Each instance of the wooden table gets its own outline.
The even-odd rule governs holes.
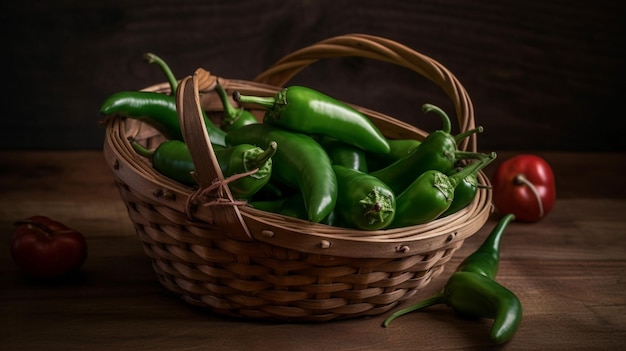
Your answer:
[[[517,294],[524,306],[524,319],[515,337],[503,346],[490,345],[486,337],[492,321],[461,319],[445,306],[438,306],[397,319],[387,329],[380,326],[386,315],[318,324],[293,324],[235,320],[199,310],[183,302],[159,285],[113,183],[112,176],[99,151],[0,151],[0,231],[6,236],[0,242],[0,350],[387,350],[505,349],[510,350],[614,350],[623,348],[626,338],[626,189],[624,185],[625,154],[539,153],[552,164],[556,175],[558,200],[551,214],[541,222],[532,224],[512,223],[503,239],[499,281]],[[8,237],[14,221],[36,214],[47,215],[85,233],[89,247],[89,257],[78,278],[62,284],[45,285],[23,278],[8,255]],[[440,289],[460,260],[477,248],[496,222],[493,215],[483,229],[465,242],[441,275],[405,304],[424,298]],[[497,161],[487,170],[488,174],[498,162],[516,153],[501,152]]]

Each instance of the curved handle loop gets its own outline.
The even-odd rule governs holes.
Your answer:
[[[176,93],[176,102],[183,138],[189,149],[195,168],[195,178],[201,188],[190,196],[187,205],[187,215],[191,217],[195,207],[202,206],[209,208],[212,222],[224,228],[225,234],[234,239],[241,241],[253,241],[250,231],[245,223],[237,205],[242,204],[234,199],[227,185],[228,179],[224,179],[207,132],[199,96],[199,80],[196,73],[181,80]]]
[[[403,45],[389,39],[363,34],[350,34],[327,39],[293,52],[283,57],[254,79],[254,81],[280,87],[284,85],[298,73],[311,64],[322,59],[352,56],[368,58],[386,62],[405,67],[427,78],[439,86],[453,102],[459,127],[461,132],[467,131],[475,128],[474,113],[472,102],[467,92],[454,75],[440,63]],[[465,150],[469,149],[473,151],[477,151],[477,138],[475,134],[460,143],[459,148]]]

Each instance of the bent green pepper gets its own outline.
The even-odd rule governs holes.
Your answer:
[[[496,156],[494,151],[487,157],[483,157],[467,166],[461,171],[450,176],[436,170],[430,170],[425,172],[416,179],[401,193],[396,197],[396,213],[395,218],[390,227],[396,228],[426,223],[435,219],[448,209],[453,202],[455,189],[462,180],[472,173],[476,173],[490,163]]]
[[[244,96],[237,92],[233,95],[236,101],[244,103],[253,103],[268,108],[264,117],[264,122],[280,126],[287,129],[307,134],[319,134],[329,136],[372,152],[389,153],[389,146],[385,138],[377,127],[364,115],[348,105],[318,91],[302,86],[291,86],[281,90],[272,97]]]
[[[502,217],[478,249],[464,259],[457,268],[457,271],[473,272],[487,277],[495,280],[499,267],[500,251],[500,245],[501,239],[507,227],[516,217],[512,214],[508,214]]]
[[[313,139],[305,134],[288,131],[266,124],[258,124],[250,124],[229,132],[226,137],[227,144],[236,145],[244,143],[256,145],[265,145],[270,141],[275,140],[280,146],[274,156],[274,170],[272,176],[277,182],[299,190],[302,194],[305,205],[308,221],[319,222],[331,213],[335,206],[337,198],[337,180],[333,170],[331,161],[322,147]]]
[[[494,320],[489,336],[491,342],[499,344],[509,341],[514,335],[521,324],[523,312],[521,302],[514,293],[494,280],[499,260],[499,243],[501,235],[508,224],[514,219],[513,215],[504,216],[480,248],[464,260],[454,273],[450,277],[442,291],[422,301],[393,313],[383,321],[383,327],[387,327],[394,319],[405,314],[439,304],[446,304],[460,314],[476,318],[488,318]]]
[[[240,199],[248,199],[266,185],[270,178],[272,171],[272,157],[276,151],[278,145],[274,142],[270,142],[268,148],[264,150],[256,146],[243,144],[234,147],[220,148],[214,151],[224,177],[250,172],[258,168],[256,172],[228,183],[228,187],[235,198]],[[154,168],[160,173],[187,186],[196,186],[197,182],[193,175],[195,167],[187,146],[183,141],[171,140],[163,142],[155,150],[149,150],[137,142],[131,140],[131,145],[137,153],[151,160]]]
[[[437,130],[430,134],[416,147],[410,153],[388,166],[370,173],[389,185],[395,193],[399,194],[420,175],[429,170],[436,170],[443,173],[449,173],[453,168],[456,161],[460,159],[467,159],[476,158],[477,153],[461,151],[457,149],[457,143],[469,135],[483,131],[482,127],[478,127],[455,136],[450,135],[451,125],[449,117],[439,108],[430,104],[426,104],[422,107],[425,112],[435,111],[440,117],[444,125],[441,130]]]
[[[382,229],[388,226],[393,220],[395,213],[395,196],[389,187],[384,183],[378,179],[366,173],[347,167],[339,165],[334,165],[333,168],[337,177],[338,187],[338,196],[335,210],[343,222],[352,227],[364,230],[373,230]]]
[[[124,117],[139,120],[148,124],[156,129],[168,139],[173,140],[183,140],[179,117],[176,107],[175,97],[161,93],[144,91],[121,91],[113,94],[105,100],[100,109],[100,113],[106,116],[117,114]],[[217,127],[203,112],[204,122],[212,144],[225,146],[225,138],[226,132]]]

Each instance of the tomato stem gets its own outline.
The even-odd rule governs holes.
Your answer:
[[[517,174],[515,178],[514,179],[514,183],[518,185],[524,185],[528,186],[535,196],[537,200],[539,209],[539,216],[541,219],[544,215],[544,211],[542,201],[539,193],[536,187],[522,174]]]

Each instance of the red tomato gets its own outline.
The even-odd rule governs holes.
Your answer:
[[[552,169],[544,159],[536,155],[522,154],[511,158],[500,164],[492,176],[493,200],[495,207],[502,213],[513,213],[518,221],[534,222],[538,221],[544,217],[552,210],[556,197],[555,183]]]
[[[44,216],[35,216],[16,222],[16,228],[11,239],[10,250],[13,259],[16,264],[24,273],[35,278],[50,280],[60,278],[76,271],[83,265],[87,257],[87,246],[85,238],[81,233],[70,228],[61,223]]]

